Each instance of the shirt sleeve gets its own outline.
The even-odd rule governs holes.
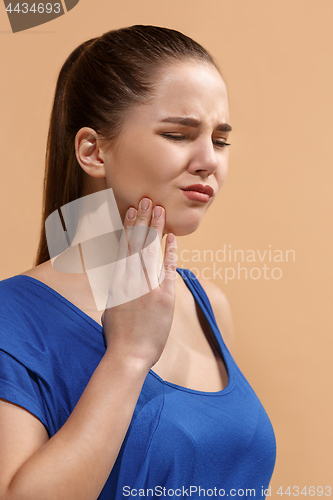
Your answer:
[[[35,374],[11,355],[3,350],[0,349],[0,398],[20,406],[27,410],[40,420],[47,430],[49,432],[45,415],[43,402],[39,391],[38,380]]]

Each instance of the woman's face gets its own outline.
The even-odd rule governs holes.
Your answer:
[[[129,206],[138,207],[140,200],[144,197],[150,198],[154,205],[162,205],[166,212],[166,222],[164,233],[172,232],[177,236],[189,234],[197,229],[205,213],[216,197],[226,178],[228,167],[228,147],[224,146],[230,132],[228,101],[226,87],[220,75],[213,65],[189,61],[169,64],[163,68],[156,83],[153,97],[148,103],[135,106],[128,112],[121,132],[114,144],[104,156],[107,188],[112,188],[123,221]],[[209,185],[215,191],[208,203],[191,199],[184,194],[183,189],[194,184]]]

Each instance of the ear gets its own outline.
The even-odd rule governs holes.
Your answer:
[[[82,127],[77,133],[75,139],[75,150],[77,161],[85,172],[89,175],[96,178],[106,177],[103,156],[104,149],[101,148],[101,140],[96,131],[88,127]]]

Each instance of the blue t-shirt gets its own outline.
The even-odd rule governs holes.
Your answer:
[[[206,318],[216,339],[228,372],[229,382],[223,390],[216,392],[207,392],[189,389],[163,380],[152,370],[147,375],[128,430],[115,464],[98,500],[115,500],[129,498],[187,498],[198,499],[203,497],[264,498],[274,469],[276,453],[276,446],[273,428],[262,405],[230,354],[218,329],[208,297],[193,273],[186,269],[177,268]],[[0,397],[25,408],[44,424],[51,438],[66,421],[80,397],[105,352],[105,342],[102,326],[54,290],[36,279],[23,275],[18,275],[0,282]]]

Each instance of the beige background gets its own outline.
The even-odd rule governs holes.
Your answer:
[[[332,291],[333,219],[332,103],[333,75],[331,55],[333,4],[330,0],[205,0],[127,0],[123,2],[80,0],[79,4],[67,14],[49,23],[21,33],[12,34],[4,8],[0,6],[1,88],[1,119],[0,124],[1,162],[0,209],[1,228],[0,280],[31,268],[37,246],[40,218],[44,155],[49,116],[56,78],[62,64],[72,49],[85,40],[111,29],[133,24],[156,24],[178,29],[195,38],[213,53],[221,68],[229,89],[232,127],[229,176],[227,182],[198,231],[189,237],[179,238],[179,250],[190,250],[177,265],[201,270],[208,266],[207,277],[212,276],[213,262],[184,262],[193,250],[199,250],[203,261],[203,250],[212,250],[216,267],[237,269],[237,262],[218,262],[222,248],[260,251],[295,250],[295,262],[269,262],[267,253],[264,261],[240,263],[248,269],[267,267],[281,269],[281,279],[265,279],[263,275],[257,280],[243,274],[228,282],[216,276],[215,283],[227,293],[232,307],[237,338],[237,362],[257,393],[271,418],[276,434],[278,450],[276,467],[272,481],[272,498],[282,498],[276,493],[279,486],[333,486],[331,449],[333,445],[332,416]],[[252,271],[252,276],[257,277],[259,271]]]

